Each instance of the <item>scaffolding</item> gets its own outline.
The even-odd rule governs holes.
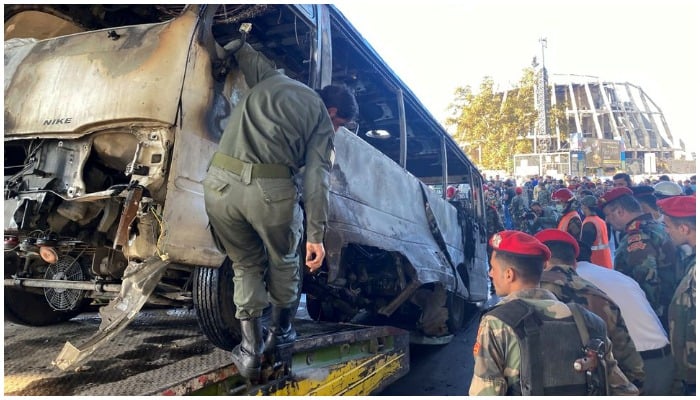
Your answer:
[[[647,153],[653,153],[657,159],[665,160],[687,158],[684,141],[672,136],[662,111],[640,87],[629,83],[603,81],[596,77],[567,74],[552,74],[551,85],[551,104],[565,104],[569,130],[584,139],[614,140],[623,143],[622,151],[628,159],[643,159]],[[561,127],[555,126],[556,134],[560,133]]]

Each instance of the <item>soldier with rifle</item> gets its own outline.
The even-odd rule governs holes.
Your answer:
[[[473,352],[475,359],[474,372],[469,391],[470,395],[635,395],[640,392],[621,372],[611,352],[611,344],[605,333],[605,324],[598,316],[575,304],[567,305],[557,300],[552,293],[538,286],[546,262],[551,256],[550,250],[533,236],[517,231],[502,231],[489,239],[493,252],[490,259],[491,268],[489,275],[493,278],[496,294],[503,299],[481,319]]]

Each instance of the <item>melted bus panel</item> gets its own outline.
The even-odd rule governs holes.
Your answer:
[[[361,112],[353,127],[337,132],[326,243],[328,257],[320,274],[304,276],[302,291],[307,294],[307,309],[315,320],[353,321],[366,316],[448,341],[464,320],[464,304],[484,302],[489,294],[482,178],[477,169],[411,91],[336,8],[328,5],[201,5],[5,5],[5,89],[5,316],[26,325],[48,325],[74,317],[91,301],[112,301],[102,309],[102,317],[114,323],[100,328],[96,339],[103,343],[144,304],[194,304],[202,330],[219,348],[232,348],[240,339],[238,324],[233,315],[231,272],[227,259],[215,249],[208,231],[201,182],[233,106],[248,88],[239,71],[224,59],[223,45],[238,37],[240,23],[250,22],[254,27],[246,39],[292,77],[317,89],[331,83],[345,83],[354,90]],[[449,184],[462,185],[464,197],[448,203],[442,189]],[[126,313],[120,305],[126,298],[133,305]],[[67,365],[88,356],[78,351]]]

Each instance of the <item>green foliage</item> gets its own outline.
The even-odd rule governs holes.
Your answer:
[[[478,93],[474,93],[470,86],[458,87],[454,93],[454,99],[449,108],[452,116],[446,120],[447,126],[453,128],[453,137],[473,162],[483,169],[497,169],[506,170],[512,173],[513,154],[533,153],[533,140],[523,138],[534,130],[537,119],[537,112],[534,106],[534,88],[537,77],[533,67],[524,68],[518,87],[504,92],[496,92],[493,77],[484,77]],[[565,104],[553,106],[549,114],[551,126],[566,127]],[[564,128],[567,132],[561,134],[568,134],[568,129]]]

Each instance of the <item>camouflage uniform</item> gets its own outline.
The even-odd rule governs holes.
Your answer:
[[[555,210],[550,206],[542,206],[542,215],[537,217],[534,221],[532,225],[528,224],[526,227],[526,232],[530,234],[534,234],[544,229],[553,228],[557,228],[557,221],[559,220],[559,216]]]
[[[686,273],[675,292],[669,308],[670,339],[675,363],[675,375],[672,395],[695,395],[694,389],[696,381],[696,302],[695,253],[683,260],[686,268]]]
[[[613,268],[629,276],[639,283],[647,298],[667,330],[667,311],[675,288],[678,282],[675,270],[677,255],[676,248],[661,224],[655,221],[650,214],[644,214],[629,222],[616,249]]]
[[[551,199],[551,194],[549,190],[545,187],[541,186],[538,185],[534,190],[534,192],[535,200],[541,204],[543,206],[550,205]]]
[[[631,338],[620,309],[608,296],[592,283],[580,277],[571,266],[559,265],[544,271],[540,283],[541,288],[549,290],[561,301],[565,303],[574,302],[583,306],[600,317],[606,324],[608,336],[611,340],[615,357],[621,369],[629,379],[637,386],[641,386],[645,380],[644,363]]]
[[[523,217],[523,214],[526,210],[525,200],[522,195],[516,195],[511,202],[509,207],[513,222],[513,229],[524,231],[526,230],[526,222]]]
[[[521,351],[519,345],[517,336],[513,329],[495,317],[486,314],[480,323],[473,352],[475,360],[474,373],[469,390],[469,395],[505,395],[514,391],[520,384]],[[572,315],[568,307],[556,299],[553,294],[546,290],[539,288],[531,288],[512,293],[498,303],[502,304],[520,298],[550,317],[558,319],[566,318]],[[612,354],[610,341],[606,338],[606,346],[605,357],[611,395],[634,395],[639,394],[637,388],[631,384],[620,370]]]

